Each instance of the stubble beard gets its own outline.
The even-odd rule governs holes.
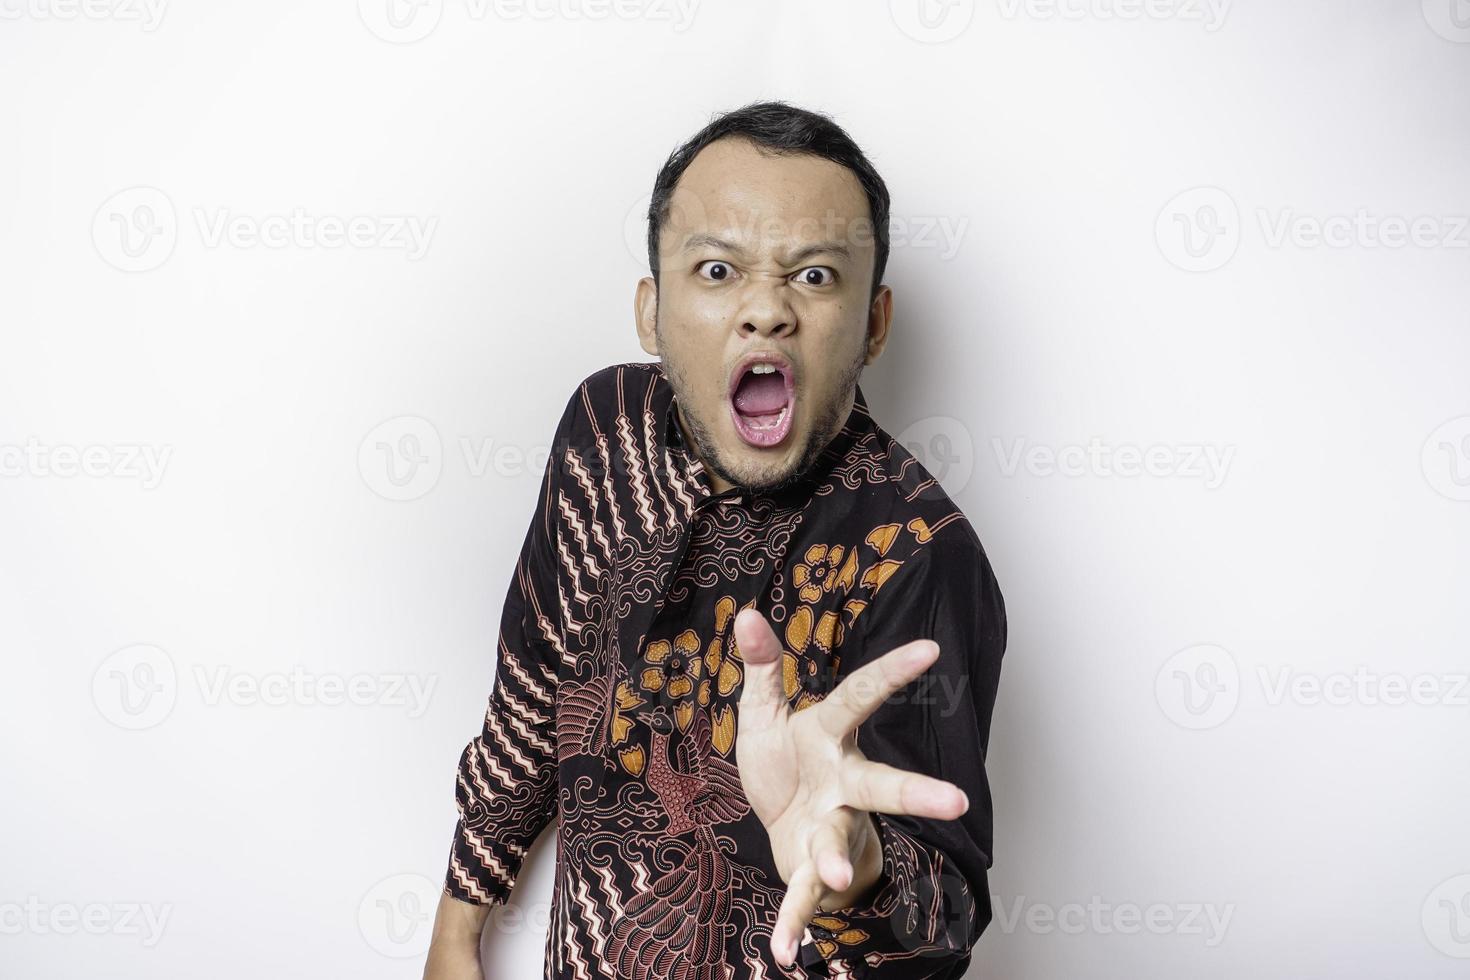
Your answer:
[[[711,431],[702,418],[687,409],[693,403],[685,396],[688,389],[680,367],[665,355],[661,357],[663,368],[673,390],[680,417],[687,429],[695,451],[705,466],[729,484],[748,492],[775,493],[797,484],[813,467],[826,447],[839,432],[847,418],[843,408],[855,390],[864,366],[865,346],[860,345],[856,358],[848,364],[839,382],[837,396],[823,405],[811,428],[797,463],[772,479],[752,481],[735,473],[721,455]],[[662,338],[660,323],[656,312],[655,331],[660,351],[668,349]]]

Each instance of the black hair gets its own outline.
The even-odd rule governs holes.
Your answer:
[[[719,115],[671,154],[657,175],[648,213],[648,250],[650,270],[656,282],[660,271],[658,247],[661,230],[669,216],[672,194],[681,176],[701,149],[724,137],[741,137],[770,152],[813,155],[843,165],[856,176],[868,200],[875,250],[875,259],[871,293],[875,297],[884,275],[889,252],[890,197],[885,183],[858,145],[831,117],[777,100],[756,102]]]

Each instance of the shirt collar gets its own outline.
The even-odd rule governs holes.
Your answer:
[[[814,491],[837,464],[845,458],[855,443],[874,426],[862,388],[860,384],[854,386],[854,403],[841,429],[829,442],[813,465],[795,484],[774,493],[759,490],[754,496],[769,498],[782,505],[798,503]],[[660,453],[666,449],[681,472],[699,491],[697,505],[714,498],[745,498],[746,494],[738,486],[716,495],[703,464],[691,447],[687,446],[678,423],[676,398],[660,366],[663,393],[662,424],[657,427]]]

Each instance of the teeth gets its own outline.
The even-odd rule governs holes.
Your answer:
[[[775,365],[767,363],[759,363],[754,365],[750,369],[751,372],[757,374],[764,374],[775,373],[777,369]]]
[[[762,431],[775,428],[782,424],[789,410],[789,406],[783,406],[779,413],[773,421],[767,424],[757,424],[753,421],[748,423],[752,429]]]

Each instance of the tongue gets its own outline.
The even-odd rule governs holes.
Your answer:
[[[788,400],[784,380],[780,373],[755,374],[748,371],[743,377],[735,392],[733,401],[736,409],[744,415],[756,416],[778,413]]]

